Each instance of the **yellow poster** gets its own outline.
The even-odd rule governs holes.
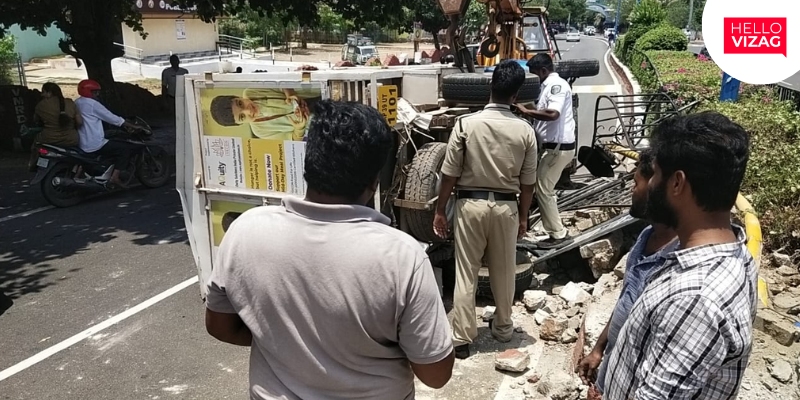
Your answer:
[[[212,228],[212,238],[214,247],[219,247],[225,233],[229,228],[233,221],[246,211],[257,206],[252,204],[240,203],[225,201],[211,201],[210,217]]]
[[[243,188],[291,193],[301,195],[305,193],[305,183],[302,177],[302,167],[305,155],[304,137],[311,119],[314,104],[322,99],[322,88],[299,83],[296,88],[212,88],[200,89],[201,119],[203,130],[203,153],[205,168],[205,181],[209,186]]]

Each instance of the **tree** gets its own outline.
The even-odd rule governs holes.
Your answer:
[[[0,38],[0,85],[8,85],[13,84],[13,80],[12,76],[13,68],[12,66],[16,60],[15,41],[13,36],[7,36],[9,37]]]
[[[112,59],[123,55],[123,50],[113,44],[113,39],[120,32],[121,22],[144,35],[141,24],[141,17],[134,7],[134,0],[29,0],[23,1],[8,0],[0,2],[0,26],[3,30],[18,22],[22,28],[31,28],[42,34],[48,26],[55,25],[66,34],[66,38],[60,42],[60,47],[63,52],[82,60],[86,67],[89,78],[99,81],[109,93],[113,93],[113,76],[111,66]]]
[[[568,15],[567,20],[572,24],[576,22],[581,20],[581,18],[586,12],[586,0],[560,0],[561,6],[566,10]]]
[[[643,0],[635,6],[629,17],[629,22],[633,23],[636,26],[651,26],[663,22],[667,17],[667,12],[664,10],[663,3],[658,0]]]
[[[433,0],[412,0],[408,2],[405,14],[406,18],[405,25],[412,27],[414,22],[418,22],[423,30],[429,32],[433,35],[433,44],[438,51],[441,47],[438,36],[439,31],[448,27],[449,23],[448,19],[443,13],[438,3]]]

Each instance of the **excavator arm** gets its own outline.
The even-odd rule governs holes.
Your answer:
[[[487,28],[479,50],[485,59],[493,59],[499,55],[501,59],[517,58],[524,57],[526,50],[524,42],[519,39],[517,32],[519,23],[523,15],[523,10],[519,0],[476,0],[486,6]],[[447,41],[454,57],[454,66],[461,68],[465,65],[469,72],[474,72],[474,62],[465,42],[466,35],[461,24],[472,0],[438,0],[439,4],[450,23],[447,32]]]

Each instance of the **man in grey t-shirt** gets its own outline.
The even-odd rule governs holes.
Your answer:
[[[250,399],[414,399],[414,375],[427,385],[439,389],[450,380],[454,360],[453,347],[449,326],[430,263],[421,246],[409,236],[389,226],[389,219],[366,205],[376,192],[379,173],[393,148],[393,135],[378,110],[360,104],[325,101],[318,103],[308,132],[304,174],[308,187],[306,199],[287,197],[281,206],[258,207],[245,212],[231,224],[221,244],[210,280],[205,324],[211,336],[228,343],[252,347],[250,361]]]

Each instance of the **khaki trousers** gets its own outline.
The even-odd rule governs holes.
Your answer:
[[[567,231],[562,223],[557,205],[557,197],[555,191],[555,187],[560,177],[562,172],[572,160],[574,155],[574,150],[568,150],[564,151],[558,150],[545,149],[542,154],[537,171],[536,197],[542,220],[544,230],[554,239],[561,239],[567,236]]]
[[[492,329],[492,334],[497,340],[506,342],[512,339],[513,323],[511,319],[515,282],[516,246],[519,223],[518,204],[514,201],[496,201],[491,195],[490,200],[458,199],[456,207],[455,237],[456,281],[454,294],[453,325],[454,346],[472,343],[477,336],[477,323],[475,303],[478,275],[485,255],[488,263],[490,282],[496,308]]]

